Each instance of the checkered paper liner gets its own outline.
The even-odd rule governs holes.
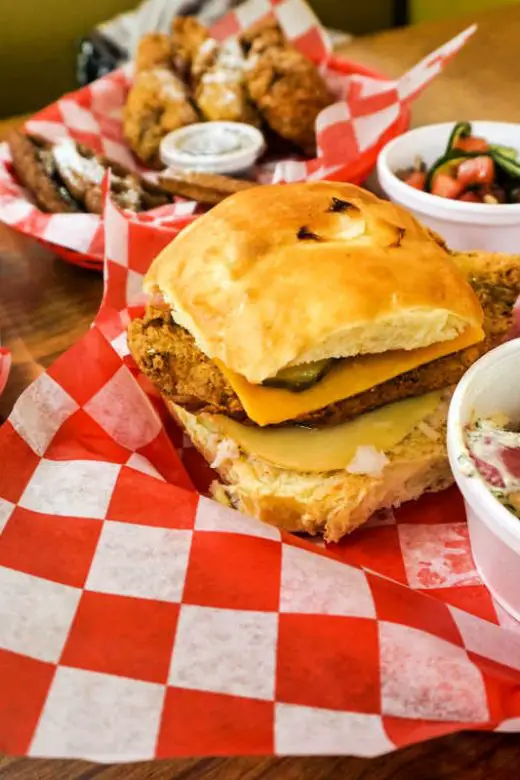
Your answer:
[[[11,362],[11,355],[9,350],[0,346],[0,394],[2,393],[6,385],[10,370]]]
[[[506,731],[520,730],[520,627],[499,609],[480,582],[471,557],[461,496],[453,489],[381,514],[338,545],[328,546],[284,533],[215,503],[205,494],[212,475],[129,356],[125,333],[128,320],[142,311],[141,280],[152,258],[174,237],[177,228],[144,223],[108,202],[105,214],[107,255],[103,304],[90,331],[25,391],[0,431],[0,732],[0,752],[120,762],[187,755],[320,754],[376,755],[418,741],[466,728]]]
[[[331,56],[328,37],[314,14],[302,0],[249,0],[221,20],[213,31],[216,37],[224,39],[235,35],[260,19],[275,15],[293,45],[322,65],[324,74],[339,101],[319,114],[317,122],[318,157],[312,160],[285,160],[257,168],[257,178],[261,181],[288,181],[329,178],[359,182],[366,178],[376,161],[378,152],[389,139],[406,129],[409,103],[444,67],[476,28],[471,27],[427,57],[396,82],[377,78],[364,68]],[[122,111],[132,76],[130,68],[123,68],[80,90],[67,95],[35,115],[26,125],[28,130],[54,141],[71,138],[134,170],[137,163],[123,140]],[[37,209],[14,175],[7,145],[0,146],[0,220],[42,241],[66,260],[88,267],[101,269],[104,247],[103,221],[100,216],[89,214],[45,214]],[[184,201],[146,214],[146,218],[184,216],[201,210],[196,203]]]

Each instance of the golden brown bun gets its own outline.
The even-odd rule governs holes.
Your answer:
[[[195,445],[209,463],[213,462],[224,484],[214,483],[212,493],[217,500],[265,522],[292,532],[297,531],[323,535],[327,541],[336,541],[368,520],[376,511],[397,506],[406,501],[419,498],[425,492],[441,490],[453,483],[446,450],[446,400],[427,421],[427,426],[417,427],[390,452],[385,453],[389,461],[380,476],[376,477],[339,471],[322,473],[301,473],[278,468],[252,456],[239,451],[231,440],[224,440],[200,423],[197,416],[170,402],[166,402],[172,414],[185,429]]]
[[[175,320],[191,332],[202,351],[257,384],[289,365],[321,359],[400,349],[413,349],[458,336],[465,328],[482,323],[482,310],[471,288],[442,245],[405,210],[353,185],[327,181],[256,187],[233,195],[188,227],[155,259],[144,283],[148,291],[160,290],[172,308]]]

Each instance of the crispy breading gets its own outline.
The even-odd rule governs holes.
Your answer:
[[[159,146],[162,139],[168,133],[181,127],[198,121],[198,116],[190,100],[188,89],[180,77],[174,73],[170,38],[166,35],[151,33],[141,38],[136,55],[136,70],[133,83],[128,94],[124,109],[123,124],[124,136],[130,147],[142,162],[152,167],[160,167]]]
[[[173,72],[165,68],[159,67],[137,73],[127,98],[124,110],[124,135],[129,145],[136,155],[146,164],[155,167],[160,167],[159,146],[162,138],[170,132],[183,126],[197,122],[199,117],[190,101],[185,85]]]
[[[156,67],[164,67],[169,68],[172,64],[171,42],[168,35],[159,33],[150,33],[145,35],[141,38],[136,52],[135,65],[135,69],[136,73],[152,69]]]
[[[257,126],[260,124],[260,117],[250,100],[246,86],[245,61],[241,48],[235,40],[221,44],[209,38],[200,48],[192,63],[192,77],[195,101],[204,118],[210,121],[234,121],[243,122]]]
[[[183,17],[174,17],[171,27],[171,54],[175,70],[183,77],[189,76],[194,58],[199,51],[202,45],[209,37],[209,32],[206,27],[199,22],[197,18],[190,16]]]
[[[241,404],[224,377],[212,361],[196,348],[191,334],[172,322],[170,311],[167,307],[150,305],[147,309],[145,318],[133,320],[129,327],[128,339],[132,353],[142,371],[159,387],[164,394],[192,410],[203,409],[209,406],[220,409],[228,409],[232,415],[239,415],[242,409]]]
[[[258,53],[272,46],[284,46],[286,43],[286,38],[280,26],[274,17],[266,20],[262,20],[252,25],[243,32],[239,39],[244,51],[248,54],[252,50]]]
[[[243,52],[238,42],[234,40],[221,43],[209,36],[208,30],[193,17],[178,17],[172,21],[171,35],[172,55],[176,70],[189,82],[196,105],[204,118],[210,121],[233,121],[244,122],[258,126],[261,120],[249,99],[245,83],[245,60]]]
[[[467,254],[454,254],[454,259],[467,275],[484,309],[486,338],[480,343],[454,354],[438,359],[381,384],[369,390],[297,419],[301,423],[317,425],[332,425],[392,402],[419,395],[432,390],[444,388],[457,383],[469,366],[483,354],[505,340],[511,326],[513,307],[520,292],[520,257],[477,253]],[[173,322],[168,307],[148,307],[145,318],[133,320],[129,329],[129,347],[139,367],[168,398],[190,411],[216,413],[223,413],[235,419],[247,422],[247,416],[237,396],[216,365],[199,350],[190,334]]]
[[[331,94],[313,62],[286,41],[279,27],[271,24],[260,28],[248,37],[246,32],[242,39],[248,51],[246,73],[246,83],[250,97],[269,126],[283,138],[290,141],[300,148],[309,156],[313,156],[316,150],[315,133],[316,118],[323,109],[334,102],[334,98]]]

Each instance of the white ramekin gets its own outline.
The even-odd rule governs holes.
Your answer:
[[[470,368],[457,387],[451,401],[448,418],[448,451],[451,468],[465,502],[471,546],[476,566],[483,581],[499,604],[516,619],[520,621],[520,521],[497,500],[478,476],[467,476],[460,462],[469,454],[464,439],[464,427],[474,414],[480,417],[488,417],[498,412],[504,413],[513,420],[520,421],[520,339],[514,339],[486,354]]]
[[[160,146],[160,156],[163,164],[181,171],[194,171],[212,174],[238,175],[246,173],[265,150],[265,142],[263,134],[255,127],[244,123],[225,121],[213,121],[187,125],[171,132],[162,139]],[[194,151],[193,143],[198,150]]]
[[[422,127],[405,133],[391,141],[384,147],[378,158],[377,170],[380,186],[391,200],[405,207],[421,221],[441,235],[452,249],[463,251],[475,249],[511,253],[520,253],[520,204],[477,204],[447,199],[417,190],[401,181],[394,173],[413,165],[417,155],[429,166],[444,153],[454,122],[449,122]],[[492,143],[514,147],[520,151],[520,124],[500,122],[472,121],[472,132]]]

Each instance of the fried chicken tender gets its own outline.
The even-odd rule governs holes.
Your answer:
[[[141,39],[136,57],[136,73],[133,84],[129,92],[124,111],[124,135],[130,147],[142,162],[152,167],[160,167],[159,146],[163,137],[170,132],[181,127],[198,121],[198,116],[190,100],[187,88],[183,82],[170,68],[171,58],[169,37],[151,33]],[[169,54],[166,60],[166,48]]]
[[[170,40],[167,35],[159,33],[150,33],[141,38],[136,54],[135,67],[136,73],[149,70],[158,67],[170,68],[172,64],[172,57]]]
[[[313,156],[316,150],[315,127],[316,118],[323,109],[334,102],[334,98],[330,92],[314,64],[300,52],[287,42],[279,26],[271,22],[253,28],[242,36],[242,44],[247,52],[246,83],[250,97],[269,126],[284,139],[290,141],[303,150],[306,155]]]
[[[246,87],[245,59],[238,43],[232,40],[221,45],[212,39],[207,39],[200,48],[192,63],[192,75],[195,92],[195,100],[200,111],[207,120],[219,121],[238,121],[258,126],[261,122],[258,113],[250,101]]]
[[[231,40],[221,44],[209,35],[208,30],[193,17],[179,17],[173,20],[171,35],[173,61],[178,72],[189,81],[196,105],[205,119],[211,121],[236,121],[259,125],[261,120],[249,99],[245,83],[245,59],[241,48],[237,41]]]
[[[390,403],[448,387],[458,382],[469,366],[483,354],[504,341],[511,327],[513,307],[520,292],[520,257],[477,253],[453,255],[455,261],[466,274],[482,305],[485,315],[485,339],[480,343],[426,364],[357,395],[291,421],[320,426],[333,425]],[[218,367],[201,352],[188,332],[174,323],[168,307],[149,307],[144,318],[134,320],[129,327],[129,347],[141,371],[148,376],[167,398],[193,412],[223,413],[242,422],[248,422],[247,416],[238,398]]]
[[[176,72],[183,78],[191,78],[191,71],[193,60],[206,40],[210,38],[209,32],[206,27],[199,22],[195,17],[186,16],[184,17],[174,17],[171,27],[171,54]]]
[[[239,40],[245,53],[249,54],[252,48],[254,52],[259,53],[272,46],[286,46],[287,42],[284,34],[276,19],[269,19],[257,22],[245,30],[241,35]]]
[[[315,124],[317,117],[322,110],[333,103],[334,99],[313,63],[292,47],[270,46],[257,55],[253,47],[248,57],[248,67],[246,71],[246,81],[249,94],[270,127],[283,138],[295,144],[308,156],[314,156],[316,151]]]

